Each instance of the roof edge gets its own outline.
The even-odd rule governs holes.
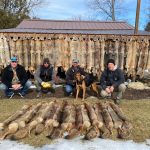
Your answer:
[[[105,21],[101,20],[97,20],[93,21],[87,20],[58,20],[52,19],[54,20],[48,19],[25,19],[22,21],[44,21],[53,22],[51,21],[60,22],[100,22],[104,23],[102,22],[107,23],[114,23],[112,22],[117,23],[122,23],[120,22],[124,23],[128,23],[125,21],[109,21],[103,20]]]

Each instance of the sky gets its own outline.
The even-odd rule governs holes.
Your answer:
[[[86,20],[90,18],[97,20],[104,20],[104,18],[103,18],[92,10],[87,6],[87,0],[43,0],[46,2],[39,8],[37,8],[32,11],[31,16],[36,16],[37,18],[44,19],[63,20],[71,20],[71,19],[76,17],[81,16],[82,19]],[[135,21],[136,11],[137,0],[123,0],[123,5],[124,9],[125,8],[119,16],[119,20],[127,21],[130,24],[134,26],[135,25]],[[142,30],[143,30],[145,26],[148,21],[148,16],[147,18],[148,11],[148,7],[150,7],[150,0],[141,0],[140,18],[139,23],[139,29]],[[122,1],[122,0],[118,0],[118,1]]]

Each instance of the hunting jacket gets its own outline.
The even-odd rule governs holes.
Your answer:
[[[2,83],[6,85],[8,88],[12,87],[13,72],[13,71],[10,65],[9,65],[5,68],[4,69],[2,75]],[[24,86],[28,79],[27,76],[27,74],[24,67],[18,64],[16,70],[17,76],[19,80],[21,85]]]
[[[75,79],[75,74],[78,72],[80,72],[80,74],[86,76],[86,71],[85,73],[84,69],[79,66],[76,67],[76,68],[72,66],[72,67],[67,70],[66,75],[66,83],[73,86],[76,84],[73,82]]]
[[[105,69],[101,76],[100,81],[100,85],[103,90],[105,90],[107,86],[113,86],[114,88],[117,87],[122,83],[124,83],[125,80],[124,75],[121,69],[117,68],[116,70],[112,71],[111,72],[108,68],[106,69]]]
[[[47,66],[47,68],[42,65],[37,69],[37,71],[35,73],[34,78],[35,76],[35,80],[36,80],[41,84],[43,82],[50,82],[48,81],[54,82],[54,74],[55,74],[54,69],[51,64],[48,68]]]

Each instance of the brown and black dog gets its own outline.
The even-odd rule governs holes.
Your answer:
[[[75,75],[76,85],[76,99],[78,99],[79,93],[82,88],[83,92],[83,96],[82,100],[86,99],[85,98],[86,89],[86,85],[85,81],[83,77],[80,73],[81,72],[77,72]]]
[[[90,83],[92,84],[90,85],[92,90],[96,93],[98,98],[99,98],[99,96],[98,87],[96,82],[92,82],[94,83]]]
[[[82,100],[84,100],[85,99],[86,89],[87,86],[84,78],[80,73],[81,72],[77,72],[75,75],[76,85],[76,99],[78,99],[79,93],[82,88],[83,92],[83,96]],[[92,83],[91,81],[89,85],[91,89],[91,90],[95,92],[96,93],[98,98],[99,98],[99,95],[97,83],[92,79]]]
[[[96,93],[98,98],[99,98],[99,94],[97,82],[98,81],[98,77],[96,68],[92,67],[90,72],[89,75],[89,85],[92,91]]]

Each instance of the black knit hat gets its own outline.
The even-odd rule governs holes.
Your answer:
[[[44,58],[43,63],[43,64],[48,63],[46,64],[50,64],[49,58]]]
[[[110,62],[111,63],[115,65],[115,61],[113,59],[109,59],[107,62],[107,66]]]

